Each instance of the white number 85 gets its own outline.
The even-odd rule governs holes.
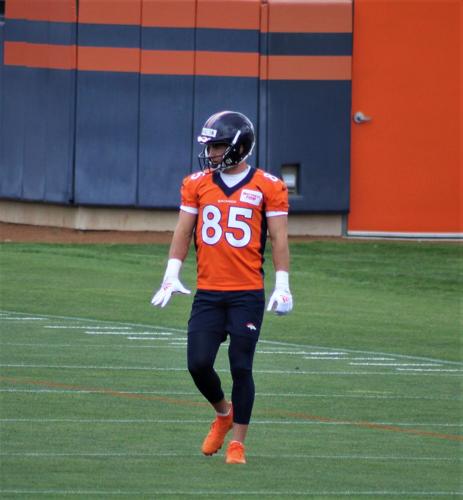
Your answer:
[[[231,246],[239,248],[244,247],[249,244],[251,237],[251,228],[248,223],[238,218],[241,217],[248,219],[252,219],[252,209],[240,207],[230,207],[227,224],[227,228],[235,229],[239,229],[243,234],[241,238],[236,238],[232,231],[225,231],[225,239]],[[214,245],[218,243],[224,232],[220,224],[222,213],[215,205],[206,205],[203,210],[203,223],[201,231],[202,240],[207,244]]]

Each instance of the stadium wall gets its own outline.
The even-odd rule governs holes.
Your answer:
[[[24,218],[39,203],[75,209],[85,208],[93,212],[109,208],[163,212],[177,209],[181,178],[197,168],[195,138],[205,118],[218,109],[231,108],[243,111],[255,122],[258,139],[252,164],[284,178],[290,186],[291,218],[306,221],[302,234],[312,231],[310,220],[336,221],[336,231],[344,232],[348,213],[347,235],[417,235],[462,236],[460,136],[461,94],[459,67],[461,59],[460,38],[462,10],[460,0],[327,0],[112,0],[9,0],[0,34],[3,57],[0,72],[0,195],[3,208],[25,201]],[[373,116],[371,123],[353,124],[352,115],[360,109]],[[353,7],[355,20],[353,57]]]
[[[79,206],[134,207],[142,209],[175,209],[179,202],[178,188],[183,177],[197,169],[195,139],[207,116],[220,109],[237,109],[247,114],[256,125],[258,144],[251,163],[293,182],[291,206],[292,214],[343,215],[349,210],[350,71],[352,42],[352,1],[340,0],[321,7],[319,3],[248,0],[116,0],[8,0],[4,28],[4,63],[2,69],[2,125],[0,159],[0,195],[3,199]]]

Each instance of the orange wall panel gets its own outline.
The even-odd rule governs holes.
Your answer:
[[[457,233],[462,231],[461,223],[460,116],[458,103],[460,98],[459,49],[459,16],[460,2],[456,0],[419,2],[415,0],[355,0],[355,17],[353,67],[353,112],[360,110],[373,118],[371,122],[352,126],[351,191],[351,209],[348,222],[348,233],[360,232]]]
[[[141,0],[79,0],[79,22],[83,23],[98,24],[140,25],[141,21]]]
[[[75,0],[9,0],[6,2],[5,17],[8,19],[22,19],[42,21],[69,22],[76,22],[77,13]]]
[[[318,33],[348,33],[352,31],[352,0],[339,0],[333,1],[309,0],[302,1],[294,0],[267,0],[270,7],[269,27],[269,31],[273,32]]]
[[[142,26],[177,28],[194,28],[195,24],[196,6],[196,0],[142,0]]]
[[[204,28],[233,29],[249,29],[258,30],[260,25],[260,16],[261,0],[197,0],[197,28]]]

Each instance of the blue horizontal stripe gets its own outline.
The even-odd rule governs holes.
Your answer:
[[[164,28],[142,27],[142,48],[148,50],[193,50],[195,41],[195,30],[192,28]]]
[[[141,48],[149,50],[194,50],[205,51],[261,53],[267,55],[352,55],[352,34],[348,33],[261,33],[257,30],[193,28],[161,28],[124,25],[84,24],[10,19],[4,24],[5,41],[65,45],[78,44],[84,46],[127,48]],[[76,25],[78,33],[76,43]]]
[[[196,50],[200,51],[251,52],[259,52],[259,30],[244,30],[222,29],[213,29],[203,28],[196,30]]]
[[[318,55],[323,56],[336,55],[343,56],[352,54],[352,33],[267,33],[269,34],[261,33],[261,46],[266,47],[267,55]]]
[[[33,21],[14,19],[8,19],[4,26],[5,41],[20,42],[25,42],[41,44],[72,45],[76,44],[76,25],[72,23],[41,21]]]
[[[140,48],[140,26],[126,25],[114,25],[90,24],[78,23],[78,44],[84,46],[108,47],[123,48]]]

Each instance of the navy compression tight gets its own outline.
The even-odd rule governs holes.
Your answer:
[[[249,424],[255,395],[255,389],[252,371],[252,367],[256,344],[255,339],[245,336],[231,335],[228,353],[231,373],[233,382],[232,391],[232,399],[234,414],[234,422],[241,424]],[[217,353],[224,336],[212,336],[208,333],[203,333],[199,330],[188,333],[188,347],[187,351],[188,361],[188,369],[198,389],[209,402],[213,404],[221,401],[224,397],[220,379],[214,368],[214,364]]]

